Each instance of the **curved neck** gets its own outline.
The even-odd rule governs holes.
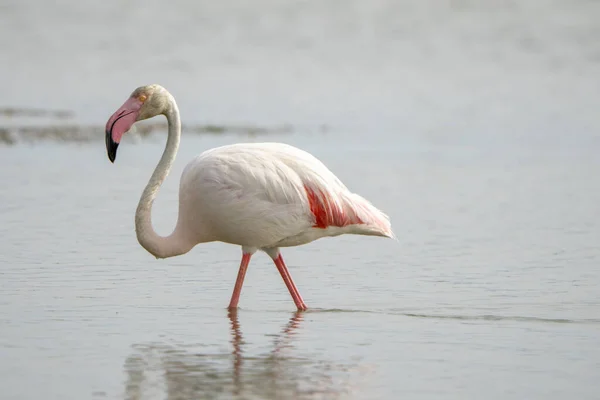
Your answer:
[[[178,233],[176,227],[171,235],[165,237],[161,237],[154,231],[151,220],[152,205],[162,184],[168,175],[176,156],[180,142],[181,130],[181,125],[179,111],[175,101],[170,95],[168,110],[165,113],[168,123],[168,137],[165,149],[150,179],[141,196],[137,209],[135,219],[136,234],[139,242],[146,250],[157,258],[165,258],[183,254],[189,251],[193,246],[185,241]]]

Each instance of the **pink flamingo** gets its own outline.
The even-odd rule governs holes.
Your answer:
[[[168,122],[168,136],[165,150],[140,198],[135,217],[136,236],[141,246],[157,258],[168,258],[186,253],[199,243],[218,241],[242,246],[243,253],[229,308],[236,309],[250,257],[258,250],[266,252],[273,260],[299,311],[307,308],[283,260],[279,248],[302,245],[321,238],[349,234],[371,235],[394,238],[389,218],[365,199],[349,191],[341,181],[322,163],[312,155],[289,145],[278,143],[250,143],[229,145],[207,150],[187,164],[180,179],[178,219],[174,231],[168,237],[161,237],[153,229],[151,219],[152,204],[161,185],[168,175],[176,155],[180,141],[181,129],[179,110],[173,96],[161,86],[155,84],[137,88],[119,109],[111,116],[106,125],[106,146],[109,159],[114,162],[118,146],[123,136],[135,122],[163,114]]]

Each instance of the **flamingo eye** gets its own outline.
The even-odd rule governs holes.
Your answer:
[[[143,103],[147,100],[147,96],[142,94],[142,96],[141,94],[138,98],[139,101]]]

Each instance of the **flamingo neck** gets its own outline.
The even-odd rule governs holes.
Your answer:
[[[157,258],[167,258],[186,253],[193,247],[193,244],[188,243],[182,235],[178,233],[177,226],[174,230],[172,234],[166,237],[162,237],[155,232],[153,228],[151,219],[152,205],[162,184],[167,177],[174,161],[179,147],[181,132],[181,124],[179,112],[176,102],[169,94],[169,101],[168,109],[165,113],[168,123],[168,138],[164,152],[140,198],[135,217],[136,236],[139,242],[146,250]]]

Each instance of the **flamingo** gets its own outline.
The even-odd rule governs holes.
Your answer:
[[[178,218],[173,232],[165,237],[159,236],[152,227],[151,216],[152,205],[163,182],[168,175],[177,154],[181,133],[180,113],[174,97],[163,87],[157,84],[137,87],[125,102],[108,120],[106,126],[106,147],[109,160],[114,163],[119,143],[135,122],[164,114],[168,123],[168,135],[165,149],[141,196],[135,215],[135,228],[138,241],[143,248],[158,259],[185,254],[198,244],[216,241],[242,246],[242,258],[228,309],[237,309],[245,274],[252,256],[259,249],[272,258],[298,310],[302,311],[308,309],[282,258],[280,248],[303,245],[321,238],[350,234],[367,235],[395,238],[388,216],[362,197],[349,191],[343,183],[320,161],[309,153],[287,144],[277,143],[247,143],[227,145],[207,150],[190,161],[184,169],[180,180]]]

